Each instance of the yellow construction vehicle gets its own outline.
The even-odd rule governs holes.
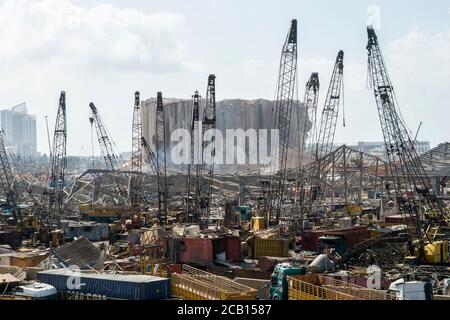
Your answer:
[[[449,261],[449,248],[447,240],[438,240],[438,236],[441,229],[438,225],[430,224],[427,228],[422,240],[422,242],[418,239],[413,242],[414,254],[417,258],[424,259],[427,263],[434,264],[445,263]]]

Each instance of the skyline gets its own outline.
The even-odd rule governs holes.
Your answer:
[[[142,101],[151,98],[160,90],[166,98],[189,99],[196,89],[204,95],[207,77],[211,72],[217,75],[217,96],[219,100],[236,98],[273,100],[280,52],[291,18],[299,20],[299,98],[302,99],[305,83],[311,72],[320,72],[321,90],[318,111],[320,115],[336,53],[341,49],[345,50],[344,77],[346,128],[342,127],[342,111],[336,131],[336,142],[353,144],[359,141],[383,141],[373,94],[366,86],[366,36],[367,9],[374,3],[370,1],[348,1],[354,4],[343,9],[331,1],[321,1],[317,4],[289,1],[270,3],[263,8],[256,5],[257,1],[247,1],[236,11],[236,1],[189,1],[190,5],[182,1],[127,1],[127,5],[117,1],[55,1],[6,0],[0,2],[0,22],[10,27],[0,32],[5,44],[0,50],[3,86],[0,90],[0,106],[14,105],[16,101],[26,101],[31,114],[37,114],[38,151],[48,154],[47,137],[44,116],[48,116],[50,133],[53,131],[60,90],[67,92],[68,138],[68,155],[78,155],[83,146],[82,155],[90,155],[89,101],[95,103],[119,149],[124,152],[131,150],[131,121],[134,91],[141,91]],[[450,117],[450,112],[445,103],[450,97],[447,87],[450,79],[450,59],[447,53],[450,48],[450,6],[444,1],[435,1],[433,7],[419,4],[405,14],[406,0],[393,3],[379,0],[376,4],[380,9],[381,27],[378,34],[403,115],[409,128],[415,133],[421,120],[423,124],[418,139],[431,142],[433,146],[450,140],[447,121]],[[323,10],[325,2],[330,10]],[[95,143],[96,155],[100,151]]]

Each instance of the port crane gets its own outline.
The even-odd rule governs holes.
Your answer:
[[[133,208],[138,208],[141,202],[142,190],[142,145],[141,137],[142,139],[142,123],[141,110],[140,93],[136,90],[135,95],[133,111],[132,128],[132,147],[131,166],[131,170],[133,174],[130,178],[130,185],[129,189],[130,197],[130,202]]]
[[[201,163],[199,163],[201,153],[199,150],[195,150],[196,147],[195,138],[196,133],[200,134],[199,130],[200,110],[200,96],[197,90],[193,96],[191,127],[191,148],[190,159],[188,167],[188,176],[186,185],[187,187],[186,212],[186,220],[193,220],[189,222],[199,223],[199,216],[198,212],[200,200],[199,174],[201,167]]]
[[[46,219],[49,226],[59,222],[64,213],[64,199],[65,173],[67,164],[66,155],[67,133],[66,110],[66,95],[64,91],[60,95],[59,103],[55,127],[52,152],[51,163],[50,189],[49,198],[49,209],[47,219]]]
[[[201,151],[202,157],[201,162],[201,166],[197,167],[196,174],[197,187],[196,194],[197,201],[195,203],[196,207],[194,210],[200,214],[200,223],[202,227],[207,227],[211,210],[211,204],[213,189],[214,163],[215,163],[215,137],[213,131],[216,127],[216,87],[215,83],[216,77],[213,73],[208,78],[206,98],[206,104],[204,110],[202,128],[202,147]],[[206,136],[211,134],[211,137]]]
[[[165,116],[164,113],[163,97],[161,92],[157,92],[156,111],[156,156],[158,188],[158,219],[161,224],[165,224],[167,222],[168,206],[168,192],[167,175],[166,152]]]
[[[278,166],[271,166],[273,170],[277,170],[277,172],[272,172],[271,178],[269,182],[269,189],[266,200],[266,210],[270,224],[278,224],[282,213],[283,201],[286,185],[286,172],[289,141],[290,129],[290,122],[294,100],[294,94],[296,90],[297,62],[297,19],[292,19],[290,28],[283,46],[280,61],[279,72],[278,76],[276,100],[274,107],[273,117],[274,129],[278,129],[279,137],[279,151]]]
[[[338,52],[332,74],[322,113],[317,140],[314,148],[314,159],[315,169],[311,178],[311,183],[310,196],[305,208],[302,210],[312,209],[312,205],[319,202],[321,198],[325,194],[324,190],[326,175],[323,175],[321,171],[321,160],[332,151],[334,140],[340,104],[342,100],[342,95],[344,68],[344,53],[342,50]]]
[[[368,38],[367,50],[368,54],[368,67],[370,82],[373,88],[388,159],[389,169],[393,184],[393,189],[399,211],[411,215],[415,224],[416,235],[418,239],[420,258],[424,257],[425,246],[435,240],[443,223],[448,219],[448,215],[442,202],[436,195],[430,180],[415,149],[414,142],[408,133],[407,126],[401,114],[391,80],[389,76],[376,33],[372,26],[368,26],[367,30]],[[392,187],[387,185],[388,193]]]
[[[89,106],[91,110],[91,116],[94,120],[98,140],[105,163],[107,168],[112,174],[114,178],[115,182],[115,191],[119,196],[118,202],[124,205],[128,206],[128,196],[127,192],[119,180],[118,171],[119,171],[118,162],[119,157],[115,154],[112,143],[105,125],[95,105],[91,102]]]
[[[310,150],[316,139],[316,123],[318,102],[320,86],[319,75],[318,73],[312,73],[306,85],[303,103],[307,117],[305,115],[303,126],[298,122],[298,128],[303,128],[301,135],[299,155],[300,160],[299,167],[298,187],[300,194],[297,208],[300,208],[300,213],[302,217],[304,214],[305,188],[306,184],[306,180],[312,178],[306,176],[304,171],[305,159],[306,154],[310,154]],[[299,122],[301,117],[298,114],[297,118]]]

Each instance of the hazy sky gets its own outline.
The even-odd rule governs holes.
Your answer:
[[[418,138],[435,144],[450,140],[450,4],[446,0],[428,1],[387,0],[383,1],[348,0],[344,1],[324,0],[320,1],[204,0],[104,0],[8,0],[0,2],[0,82],[0,106],[4,109],[26,100],[30,112],[37,115],[38,129],[38,150],[48,152],[44,115],[48,115],[51,129],[53,129],[60,90],[66,91],[68,107],[68,152],[74,155],[90,153],[89,101],[95,103],[120,150],[131,150],[131,125],[134,90],[140,90],[142,98],[149,98],[161,90],[166,97],[189,98],[195,90],[205,91],[208,73],[216,73],[218,98],[262,98],[273,99],[281,47],[292,18],[299,19],[299,92],[302,97],[305,83],[311,72],[320,72],[321,90],[320,109],[323,102],[336,54],[342,48],[345,52],[345,111],[347,127],[342,127],[342,114],[336,133],[336,141],[350,143],[362,140],[382,140],[373,92],[366,89],[366,27],[369,6],[379,6],[380,28],[378,32],[384,54],[403,114],[411,130],[415,131],[422,120],[423,126]]]

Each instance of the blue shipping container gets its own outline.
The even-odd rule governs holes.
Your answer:
[[[36,277],[41,282],[54,286],[58,292],[64,293],[69,291],[78,293],[103,295],[112,299],[135,300],[162,300],[170,298],[170,286],[169,279],[158,277],[143,275],[94,274],[90,273],[83,273],[75,272],[69,269],[58,269],[39,272]]]

